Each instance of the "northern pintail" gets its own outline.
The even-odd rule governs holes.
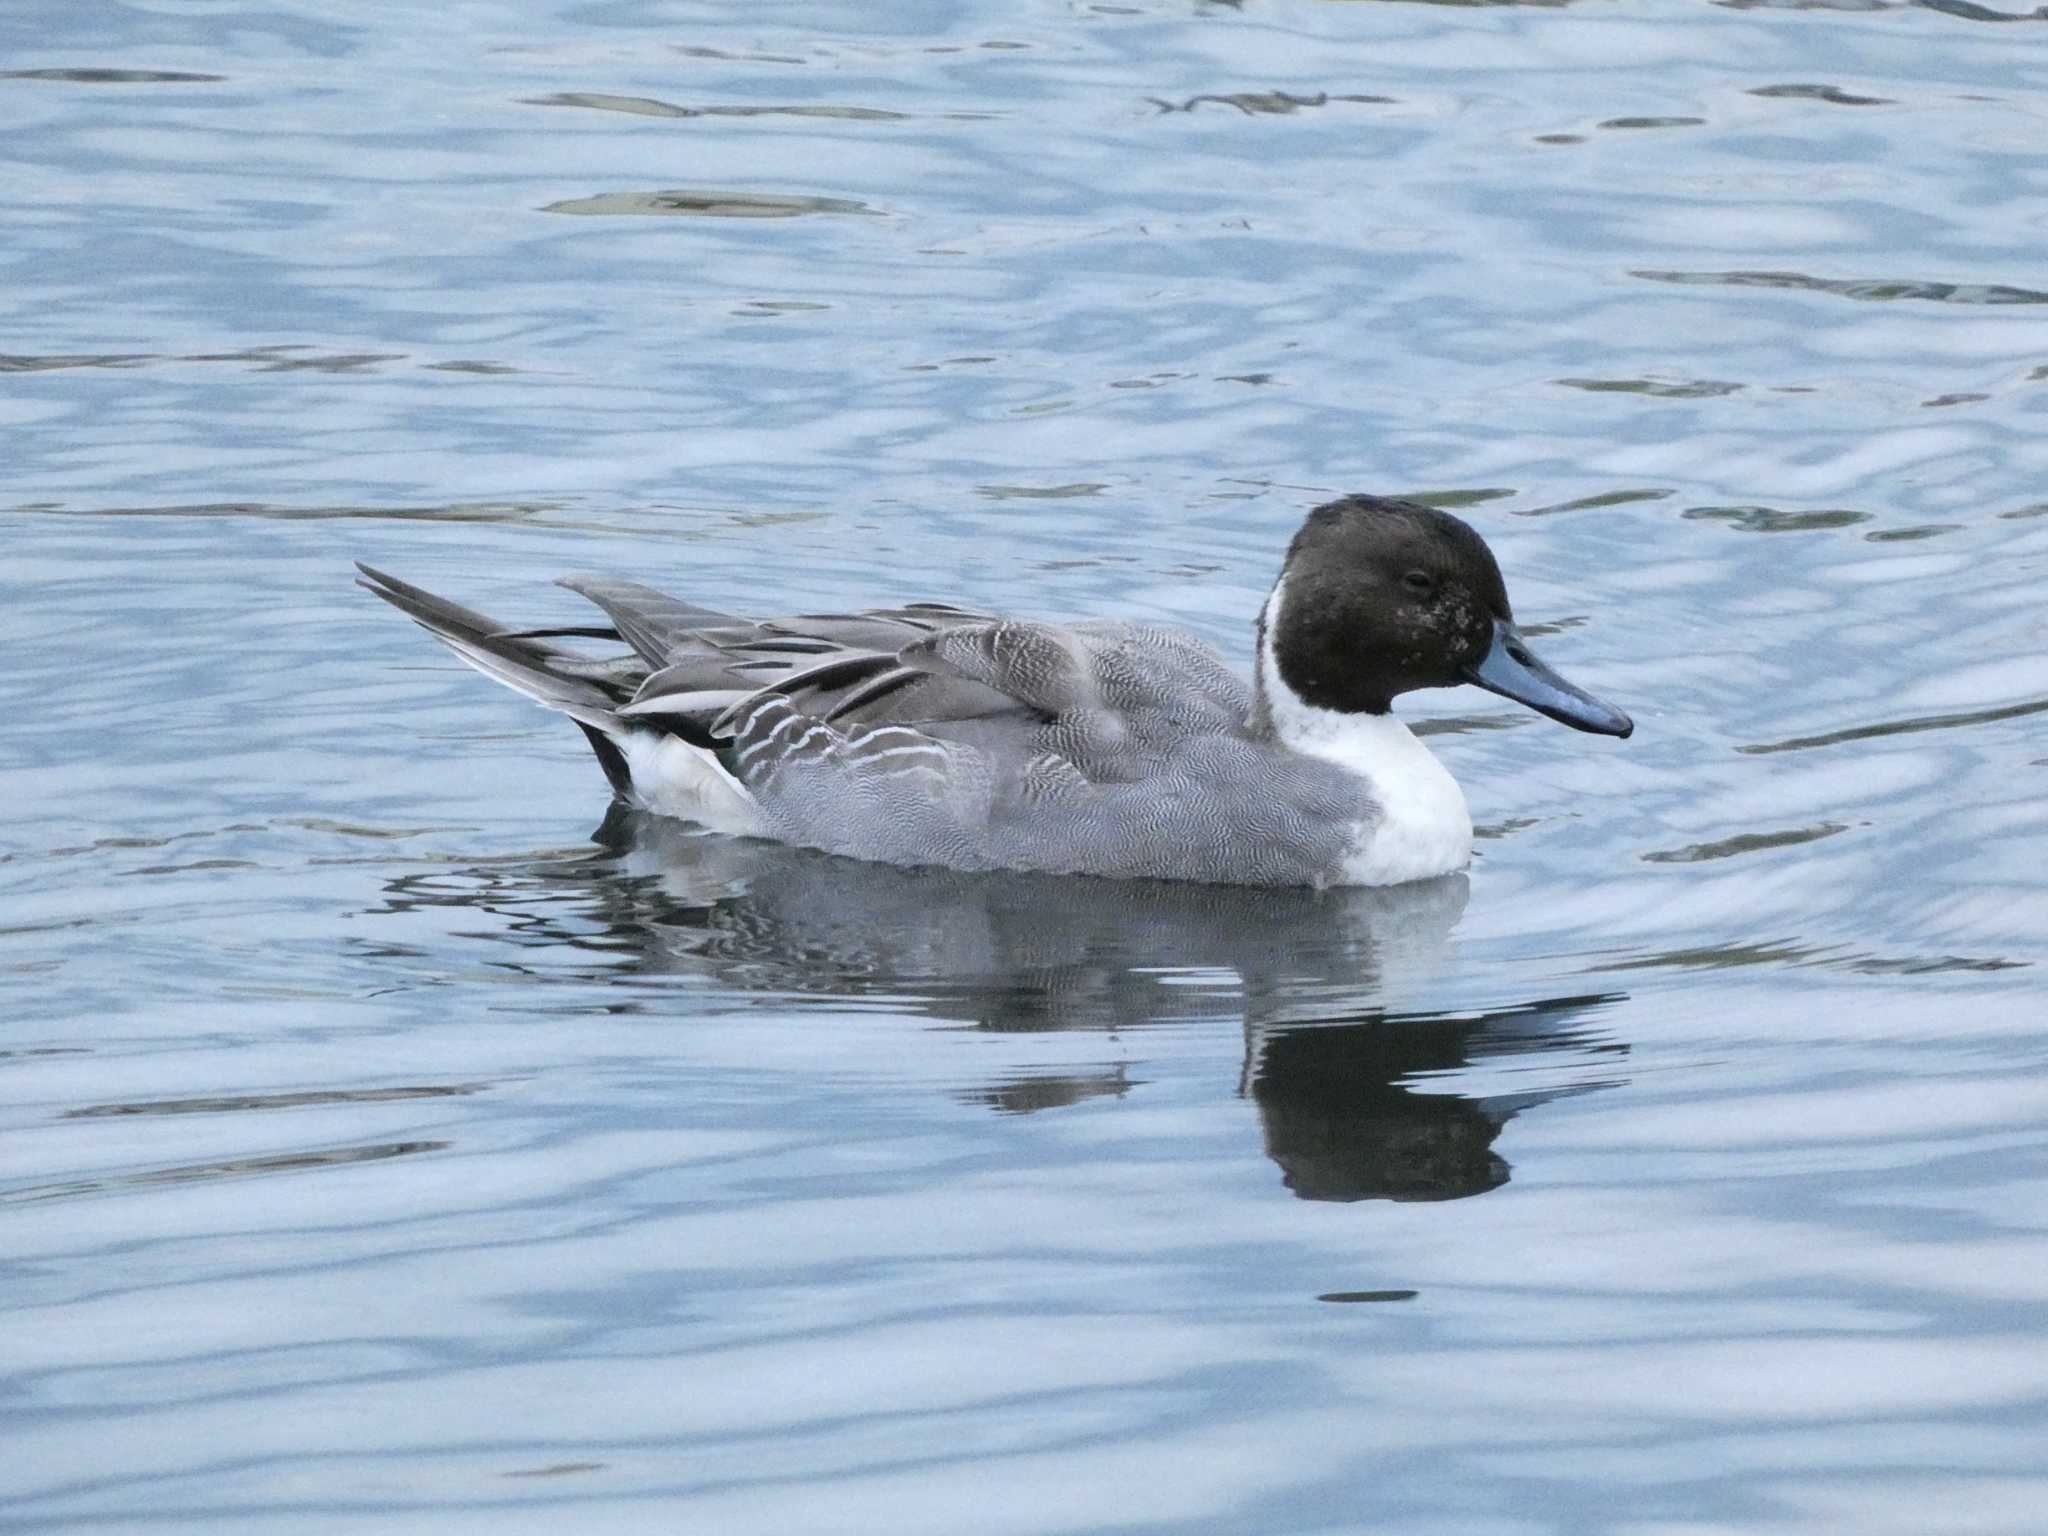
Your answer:
[[[407,614],[481,672],[572,718],[585,731],[616,794],[633,805],[709,827],[886,863],[1266,885],[1384,885],[1444,875],[1469,863],[1473,830],[1463,791],[1389,706],[1408,690],[1474,683],[1581,730],[1626,738],[1630,718],[1559,677],[1536,658],[1515,626],[1497,562],[1479,535],[1455,516],[1410,502],[1354,494],[1314,509],[1296,535],[1258,621],[1255,674],[1249,685],[1208,644],[1174,627],[1107,619],[1060,624],[1012,619],[940,603],[755,621],[717,612],[624,580],[573,578],[560,583],[601,607],[610,625],[514,629],[366,566],[362,584]],[[617,641],[630,651],[601,657],[562,641]]]

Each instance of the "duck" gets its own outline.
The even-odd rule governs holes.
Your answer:
[[[359,584],[398,609],[478,671],[577,723],[620,802],[708,829],[887,864],[1271,887],[1388,886],[1452,875],[1472,860],[1472,819],[1458,781],[1391,708],[1396,697],[1422,689],[1474,684],[1582,732],[1628,738],[1630,716],[1567,681],[1538,658],[1514,620],[1499,565],[1482,537],[1458,516],[1408,500],[1354,493],[1314,507],[1293,537],[1256,623],[1253,674],[1247,680],[1202,638],[1164,623],[1115,619],[1044,622],[928,600],[851,612],[746,619],[630,581],[589,575],[558,582],[601,609],[606,623],[514,628],[359,562]]]

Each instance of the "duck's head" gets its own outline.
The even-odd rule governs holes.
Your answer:
[[[1480,535],[1458,518],[1417,503],[1355,494],[1316,508],[1293,539],[1279,582],[1260,622],[1261,682],[1274,676],[1303,706],[1345,714],[1386,714],[1394,696],[1416,689],[1472,683],[1512,699],[1576,729],[1626,738],[1633,729],[1629,716],[1569,683],[1537,658],[1515,625],[1499,567]]]

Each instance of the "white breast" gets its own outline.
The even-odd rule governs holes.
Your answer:
[[[1397,717],[1326,710],[1306,703],[1283,681],[1269,641],[1262,640],[1259,658],[1260,681],[1276,735],[1287,748],[1331,762],[1363,777],[1383,813],[1379,820],[1357,825],[1337,882],[1349,885],[1386,885],[1436,877],[1468,866],[1472,854],[1472,822],[1463,791],[1435,754]],[[1285,585],[1282,581],[1269,599],[1263,636],[1274,634]]]

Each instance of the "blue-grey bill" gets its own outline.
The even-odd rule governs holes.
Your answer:
[[[1485,657],[1465,670],[1467,679],[1481,687],[1521,703],[1553,719],[1583,731],[1627,738],[1634,728],[1628,715],[1565,680],[1536,657],[1512,622],[1496,618],[1492,643]]]

